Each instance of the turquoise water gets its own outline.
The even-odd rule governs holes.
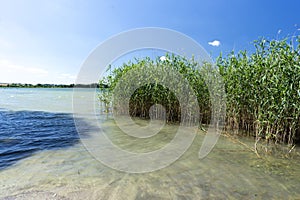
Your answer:
[[[68,88],[64,89],[48,88],[0,88],[0,97],[1,95],[0,104],[0,108],[5,109],[12,110],[16,111],[17,110],[43,111],[55,112],[70,113],[72,112],[72,95],[73,89]]]
[[[0,88],[0,167],[0,199],[300,199],[300,160],[298,156],[288,158],[269,156],[258,157],[246,146],[253,147],[253,140],[249,138],[240,138],[243,144],[222,136],[213,150],[206,158],[199,160],[198,153],[205,134],[199,130],[192,145],[184,155],[171,165],[160,170],[149,173],[139,174],[130,174],[112,169],[104,165],[93,157],[85,148],[80,141],[74,124],[72,110],[73,89],[6,89]],[[131,151],[140,152],[146,152],[158,149],[169,143],[178,127],[174,125],[167,125],[155,137],[144,140],[130,138],[122,133],[110,116],[99,115],[100,127],[104,129],[114,144]],[[83,126],[90,130],[94,129],[87,118],[81,119]],[[78,97],[84,97],[87,92],[93,92],[93,90],[82,90]],[[91,141],[95,139],[93,134],[88,134],[85,139]],[[148,123],[144,121],[138,121],[139,124]]]

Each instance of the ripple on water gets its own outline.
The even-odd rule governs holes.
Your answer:
[[[290,160],[273,157],[268,157],[261,159],[257,158],[255,154],[243,146],[233,142],[222,136],[212,152],[204,159],[198,160],[198,152],[203,140],[204,133],[199,131],[193,144],[181,158],[170,166],[154,172],[142,174],[129,174],[113,170],[102,164],[91,156],[80,142],[77,134],[72,115],[65,113],[60,113],[28,111],[10,111],[0,108],[0,198],[9,199],[151,199],[289,199],[295,199],[300,198],[300,159],[296,158]],[[136,152],[145,152],[163,147],[172,139],[175,126],[169,124],[157,136],[144,141],[136,140],[130,140],[130,137],[122,135],[112,120],[103,120],[102,128],[106,129],[109,137],[115,144]],[[86,120],[82,119],[81,125],[87,128],[87,132],[92,128]],[[251,147],[253,141],[240,139]],[[93,140],[93,134],[87,136],[86,140]]]
[[[63,113],[54,113],[35,111],[16,111],[0,110],[0,169],[6,168],[14,164],[19,160],[27,157],[38,151],[56,149],[69,147],[78,143],[79,139],[74,122],[73,116],[71,114]]]

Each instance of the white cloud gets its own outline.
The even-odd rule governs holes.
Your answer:
[[[38,67],[30,67],[22,65],[9,61],[10,60],[1,59],[0,62],[0,72],[1,70],[0,77],[0,82],[9,82],[7,83],[14,82],[18,83],[21,82],[26,82],[28,83],[35,82],[35,78],[38,81],[42,79],[43,77],[48,76],[48,71],[42,68]]]
[[[160,59],[160,61],[166,61],[167,60],[166,56],[161,56]]]
[[[53,65],[40,67],[39,65],[33,64],[33,67],[30,66],[32,65],[27,63],[23,64],[20,64],[7,59],[0,59],[0,83],[28,83],[35,84],[39,83],[60,84],[66,84],[75,83],[76,75],[62,69],[60,70],[51,69]],[[48,70],[45,69],[50,69]]]
[[[282,30],[280,28],[277,33],[278,34],[280,34]]]
[[[60,74],[58,77],[58,79],[64,80],[65,81],[69,83],[74,83],[76,78],[76,76],[68,73],[62,73],[64,74]]]
[[[5,60],[0,60],[0,68],[1,72],[8,72],[21,74],[24,73],[29,73],[33,75],[45,75],[49,72],[41,68],[33,67],[25,67],[25,66],[13,63],[11,61]]]
[[[220,46],[221,43],[219,42],[221,41],[215,40],[211,42],[208,42],[209,45],[217,47]]]
[[[63,77],[67,77],[68,78],[75,79],[76,77],[76,76],[71,74],[65,73],[60,75]]]

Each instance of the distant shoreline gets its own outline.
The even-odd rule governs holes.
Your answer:
[[[100,86],[100,85],[96,83],[86,84],[51,84],[32,84],[14,83],[0,83],[0,88],[72,88],[76,87],[77,88],[99,88]]]

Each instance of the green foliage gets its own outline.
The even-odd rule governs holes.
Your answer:
[[[189,60],[176,55],[166,55],[166,60],[161,62],[158,58],[154,60],[147,58],[133,62],[125,63],[120,67],[112,70],[109,75],[100,80],[100,99],[107,106],[111,106],[112,94],[121,79],[132,70],[143,70],[150,66],[161,67],[166,66],[180,73],[188,82],[196,95],[200,111],[199,122],[209,124],[215,109],[222,109],[220,108],[212,108],[211,105],[216,105],[213,99],[220,93],[214,92],[223,88],[215,87],[215,80],[220,80],[220,85],[225,84],[226,96],[226,128],[232,130],[241,130],[247,134],[281,143],[293,144],[300,139],[300,44],[300,37],[298,37],[297,46],[293,46],[288,40],[267,40],[263,38],[253,42],[257,51],[251,54],[246,51],[232,52],[226,57],[219,56],[216,63],[216,68],[210,65],[204,63],[200,71],[196,69],[200,66],[193,59]],[[176,97],[176,93],[184,91],[172,91],[158,83],[149,80],[145,77],[140,77],[136,74],[132,74],[132,77],[126,77],[130,80],[124,83],[125,87],[130,88],[130,81],[136,79],[140,80],[145,79],[149,81],[141,87],[137,88],[131,96],[129,104],[129,114],[136,117],[149,118],[149,108],[154,104],[161,104],[166,108],[168,121],[176,122],[180,121],[182,115],[180,107],[179,101]],[[148,75],[155,78],[156,74],[151,72]],[[172,84],[176,84],[172,79],[168,79]],[[221,77],[214,78],[219,73]],[[122,109],[118,111],[122,113]]]
[[[149,108],[155,104],[160,104],[164,106],[166,110],[166,119],[170,122],[180,122],[185,113],[181,113],[181,109],[179,100],[186,103],[189,99],[177,99],[176,94],[183,94],[191,89],[197,98],[201,114],[200,119],[202,123],[208,123],[210,118],[210,106],[208,89],[203,78],[197,69],[198,65],[193,59],[189,60],[179,56],[166,54],[166,61],[161,61],[158,57],[156,60],[152,60],[148,57],[140,60],[136,59],[135,62],[124,63],[121,67],[113,69],[109,75],[100,80],[100,85],[107,86],[107,89],[100,87],[99,97],[102,101],[102,102],[110,102],[112,97],[106,93],[126,93],[126,91],[130,92],[132,88],[132,82],[143,82],[143,85],[130,94],[125,94],[130,95],[129,110],[131,116],[145,118],[149,118]],[[119,114],[126,113],[126,105],[118,105],[119,111],[118,109]],[[116,92],[118,83],[122,85],[122,92]],[[162,82],[170,86],[176,86],[174,90],[171,90],[167,87]],[[171,71],[179,73],[181,77],[179,77],[171,73]],[[177,80],[182,78],[182,79],[186,80],[186,84]],[[186,98],[189,95],[180,95]],[[121,96],[118,96],[119,99],[125,99]],[[190,88],[186,88],[187,84]],[[123,107],[125,111],[121,111]],[[186,108],[191,110],[192,108]],[[110,105],[109,103],[105,105]]]
[[[255,136],[280,142],[291,144],[295,142],[295,139],[299,138],[299,129],[300,123],[299,119],[300,111],[300,63],[299,54],[300,50],[299,45],[295,48],[285,40],[280,41],[274,40],[269,41],[262,38],[262,39],[253,42],[257,50],[249,56],[246,51],[242,51],[236,54],[233,52],[225,58],[219,57],[217,64],[226,84],[227,104],[227,124],[232,129],[246,130],[250,134],[255,133]]]

